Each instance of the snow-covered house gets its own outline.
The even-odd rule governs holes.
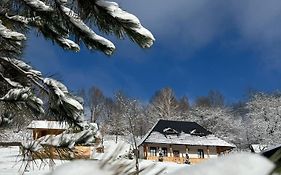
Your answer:
[[[139,144],[140,158],[151,160],[167,161],[181,163],[188,163],[195,164],[207,159],[211,158],[215,158],[219,156],[227,153],[231,151],[236,146],[221,139],[217,137],[207,130],[198,124],[194,122],[179,121],[163,120],[159,120],[145,136]]]
[[[101,142],[101,136],[96,123],[81,123],[81,124],[85,130],[80,131],[68,132],[63,132],[71,127],[66,122],[56,121],[37,120],[33,120],[28,126],[27,128],[33,130],[33,136],[34,142],[31,142],[31,145],[39,145],[34,154],[32,155],[34,159],[48,158],[57,159],[88,159],[92,157],[93,152],[103,152],[103,146]],[[29,142],[26,146],[30,145]]]
[[[38,120],[33,120],[27,127],[27,129],[31,129],[33,132],[33,139],[37,139],[44,136],[49,135],[58,135],[62,133],[64,131],[69,128],[69,125],[65,122],[54,121]]]
[[[256,153],[260,153],[265,150],[266,150],[268,146],[264,144],[252,144],[248,147],[250,147],[251,152]]]

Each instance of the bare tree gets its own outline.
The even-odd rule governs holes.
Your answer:
[[[209,98],[205,96],[200,96],[196,98],[195,103],[195,107],[199,107],[210,108],[211,107],[211,103]]]
[[[211,107],[223,107],[224,105],[224,96],[217,90],[210,90],[207,97],[208,97],[209,101],[210,101]]]
[[[255,93],[257,94],[253,95],[246,105],[246,109],[250,112],[247,113],[246,118],[247,122],[245,126],[248,132],[248,138],[250,143],[274,144],[280,144],[280,140],[281,128],[280,130],[281,122],[281,93],[273,94]]]
[[[124,119],[124,111],[123,100],[125,97],[125,96],[122,91],[118,91],[115,95],[113,100],[112,101],[108,100],[107,103],[107,113],[108,111],[107,125],[109,125],[109,131],[107,131],[111,134],[114,134],[116,137],[115,141],[118,142],[118,135],[123,135],[128,132],[127,128],[128,124],[127,120]]]
[[[139,121],[143,121],[143,111],[142,105],[135,99],[130,98],[119,92],[116,97],[116,101],[117,101],[121,108],[123,119],[123,120],[127,121],[127,127],[126,127],[129,132],[129,133],[131,136],[134,153],[135,159],[136,174],[139,174],[140,169],[139,166],[139,151],[138,149],[136,137],[137,137],[140,126],[140,125]]]
[[[198,123],[219,137],[223,138],[236,144],[241,144],[239,143],[243,141],[241,139],[245,136],[245,132],[242,128],[242,120],[239,118],[234,118],[230,108],[213,108],[197,107],[193,107],[195,108],[191,109],[189,115],[186,116],[186,120],[198,122]]]
[[[189,101],[187,96],[185,96],[181,97],[178,101],[178,111],[181,117],[182,116],[183,116],[187,114],[190,109]]]
[[[224,97],[219,91],[215,90],[210,90],[207,96],[200,96],[196,98],[195,102],[195,106],[198,107],[215,107],[213,108],[219,107],[223,107],[224,105]]]
[[[90,114],[91,116],[90,121],[93,122],[97,122],[98,119],[102,117],[105,106],[105,102],[106,98],[103,94],[103,92],[98,88],[94,86],[95,87],[90,88],[89,93],[89,101],[88,99],[89,104],[88,104],[90,108]]]
[[[155,123],[156,120],[161,118],[164,119],[171,119],[175,117],[176,117],[179,106],[178,102],[172,89],[170,88],[163,88],[155,93],[153,97],[152,97],[148,106],[147,113],[147,114],[151,119],[152,123]]]

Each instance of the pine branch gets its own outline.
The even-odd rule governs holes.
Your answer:
[[[62,5],[60,7],[61,12],[64,14],[74,31],[75,32],[81,37],[86,45],[89,49],[97,49],[102,51],[108,55],[111,55],[115,49],[115,47],[113,43],[106,39],[98,35],[91,29],[80,19],[79,15],[70,9]]]
[[[10,40],[17,41],[21,41],[26,40],[26,39],[25,35],[11,30],[6,27],[3,25],[1,19],[0,21],[0,37]]]
[[[125,34],[131,39],[138,44],[143,48],[151,47],[151,46],[155,40],[154,36],[147,29],[142,26],[138,18],[132,14],[125,11],[120,8],[117,3],[103,0],[93,1],[78,0],[78,4],[80,8],[80,12],[83,19],[90,19],[88,20],[94,19],[95,24],[99,27],[99,29],[107,33],[113,33],[120,38],[124,38]]]
[[[39,0],[21,0],[24,2],[29,6],[35,10],[35,11],[44,12],[51,12],[55,10],[51,7],[47,5],[43,2]]]

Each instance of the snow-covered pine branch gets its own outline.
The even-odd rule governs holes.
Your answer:
[[[48,88],[49,94],[49,102],[51,110],[62,120],[65,120],[71,123],[76,124],[83,121],[84,120],[83,111],[83,107],[68,91],[65,85],[58,81],[50,78],[45,78],[44,81],[45,86]]]
[[[10,33],[14,30],[20,29],[27,32],[30,28],[23,28],[29,26],[35,28],[47,38],[49,38],[57,43],[65,49],[77,51],[81,50],[78,45],[81,39],[89,49],[99,50],[110,56],[116,48],[113,43],[107,39],[96,34],[88,25],[94,23],[102,32],[115,34],[117,37],[121,38],[126,35],[140,46],[143,48],[151,47],[155,39],[151,32],[142,26],[138,18],[132,14],[121,9],[117,3],[103,0],[93,1],[89,1],[73,0],[73,3],[70,3],[66,0],[52,0],[48,1],[36,0],[20,0],[18,1],[13,0],[9,1],[6,1],[0,4],[0,20],[6,18],[5,23],[10,24],[14,24],[19,23],[15,26],[9,24],[10,29],[5,28],[5,30],[12,30],[4,37],[20,37],[25,38],[24,34],[16,33]],[[1,34],[1,30],[6,24],[0,26],[0,36]],[[13,8],[15,4],[18,4],[17,8]]]
[[[35,11],[46,12],[52,12],[54,9],[50,6],[47,5],[43,2],[39,0],[21,0],[24,1],[29,7],[30,5],[30,7],[35,9]]]
[[[4,38],[9,40],[20,41],[26,40],[26,38],[24,34],[17,32],[13,31],[9,29],[5,26],[3,24],[1,20],[0,21],[0,37]]]
[[[78,44],[71,40],[66,38],[60,37],[59,38],[58,36],[57,41],[61,43],[62,46],[63,44],[63,47],[68,49],[71,50],[80,51],[80,48]]]
[[[106,38],[102,37],[95,33],[90,25],[95,24],[100,31],[106,34],[113,33],[118,37],[126,35],[134,41],[144,48],[151,46],[155,40],[152,34],[145,28],[141,24],[137,17],[121,9],[117,3],[107,1],[73,0],[71,3],[66,0],[6,0],[0,2],[0,82],[2,87],[0,93],[1,100],[8,103],[21,104],[37,109],[37,112],[43,113],[43,106],[48,115],[53,115],[56,119],[65,120],[76,124],[83,121],[83,106],[76,97],[71,94],[63,84],[53,79],[44,78],[41,72],[34,69],[28,64],[21,60],[25,42],[28,38],[25,34],[32,29],[37,29],[38,33],[55,42],[65,49],[79,51],[82,42],[90,49],[99,50],[110,56],[114,52],[115,48],[114,44]],[[80,4],[87,3],[86,7]],[[95,19],[99,19],[97,23]],[[91,13],[88,13],[90,9]],[[107,28],[107,30],[102,29]]]
[[[44,113],[44,110],[42,106],[43,105],[43,101],[39,98],[38,98],[32,94],[31,90],[29,87],[26,87],[22,88],[14,88],[9,90],[6,95],[0,98],[0,101],[18,102],[25,102],[25,104],[35,111],[36,111],[39,113]]]
[[[23,102],[28,106],[34,110],[40,113],[44,113],[43,105],[43,101],[37,97],[36,97],[34,92],[32,92],[35,86],[40,89],[38,90],[43,90],[48,97],[49,106],[56,115],[54,117],[60,120],[66,120],[72,123],[76,124],[83,121],[83,107],[75,97],[71,95],[65,85],[53,79],[49,78],[43,78],[41,72],[34,69],[29,65],[23,61],[12,58],[0,57],[0,64],[3,65],[4,71],[0,74],[4,84],[5,83],[10,87],[6,93],[1,99],[3,101],[7,101],[16,103]],[[18,77],[11,77],[12,73],[16,73]],[[30,87],[33,86],[33,88]]]
[[[123,28],[126,33],[131,39],[137,43],[143,48],[151,47],[151,46],[155,40],[155,39],[151,32],[142,26],[139,20],[136,16],[125,11],[121,9],[117,3],[108,1],[100,0],[99,0],[95,2],[96,4],[97,9],[101,9],[106,12],[109,16],[107,20],[113,20],[109,18],[111,18],[115,19]]]
[[[9,16],[6,12],[5,16],[7,19],[12,20],[16,22],[19,22],[27,25],[28,24],[34,22],[35,22],[41,19],[39,16],[35,17],[29,18],[23,16],[17,15]]]
[[[64,14],[65,15],[68,17],[70,23],[76,28],[81,35],[81,37],[86,45],[89,49],[99,49],[103,51],[105,53],[109,55],[111,55],[115,49],[115,48],[114,44],[110,41],[98,35],[83,22],[80,18],[78,14],[77,14],[69,8],[65,7],[66,6],[61,5],[61,8],[60,8]]]

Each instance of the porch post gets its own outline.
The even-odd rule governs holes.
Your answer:
[[[173,157],[173,151],[171,143],[169,146],[170,150],[170,157]]]
[[[144,144],[144,157],[146,160],[148,155],[147,150],[147,146],[148,145]]]
[[[207,155],[209,159],[210,157],[210,153],[209,146],[207,146]]]
[[[187,155],[189,150],[187,144],[186,146],[186,153]]]

